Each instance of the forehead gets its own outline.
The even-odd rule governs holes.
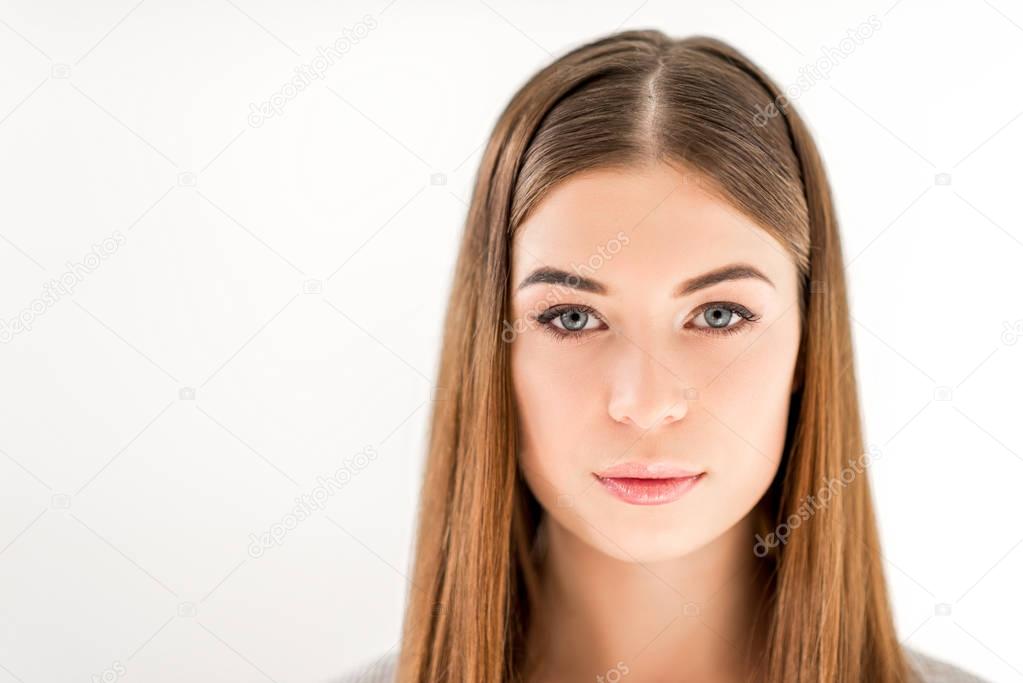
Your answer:
[[[642,274],[635,282],[649,282],[661,276],[673,282],[727,262],[746,261],[767,272],[775,282],[794,279],[794,265],[784,247],[773,236],[719,196],[697,176],[665,164],[635,169],[600,169],[578,173],[555,186],[519,227],[512,245],[513,282],[517,283],[533,269],[541,264],[569,269],[581,265],[597,270],[596,278],[610,283]]]

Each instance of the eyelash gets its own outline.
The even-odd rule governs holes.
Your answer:
[[[580,338],[597,330],[592,330],[585,332],[569,331],[553,326],[552,321],[567,312],[579,311],[603,321],[593,308],[583,305],[550,306],[532,318],[539,323],[542,330],[559,341],[567,341],[573,337]],[[739,316],[740,322],[725,328],[718,328],[708,327],[698,328],[699,334],[722,337],[740,333],[760,320],[762,316],[755,314],[743,306],[732,302],[717,301],[708,303],[700,307],[694,318],[713,308],[722,308]]]

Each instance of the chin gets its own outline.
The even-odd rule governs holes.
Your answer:
[[[605,514],[597,517],[589,516],[584,520],[576,516],[568,530],[590,546],[606,555],[624,562],[649,564],[677,559],[697,551],[721,535],[726,530],[696,526],[691,519],[666,520],[652,517],[648,520],[623,519],[624,515],[612,520]]]

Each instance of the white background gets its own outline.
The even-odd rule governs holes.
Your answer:
[[[873,14],[881,27],[796,100],[819,142],[835,190],[851,287],[857,360],[868,439],[883,455],[871,468],[899,632],[908,644],[998,681],[1023,681],[1023,438],[1019,379],[1023,376],[1023,229],[1019,162],[1023,141],[1023,7],[1010,1],[793,3],[630,1],[544,3],[497,0],[268,3],[246,0],[43,3],[26,0],[0,3],[0,321],[30,316],[32,329],[9,334],[0,349],[0,681],[326,681],[392,647],[398,639],[441,323],[457,244],[483,141],[513,91],[554,55],[618,28],[660,28],[677,37],[698,32],[724,38],[754,59],[784,87]],[[267,100],[346,29],[370,20],[375,26],[317,80],[257,127],[249,124],[250,105]],[[251,539],[283,521],[304,495],[370,445],[378,454],[316,512],[255,558]],[[50,306],[30,312],[47,287],[118,230],[125,241]]]

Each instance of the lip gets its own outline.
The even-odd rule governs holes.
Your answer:
[[[597,479],[609,492],[625,502],[636,505],[659,505],[673,502],[681,497],[703,479],[703,473],[688,477],[660,478],[605,478],[598,475],[594,475]]]
[[[694,477],[703,473],[703,470],[695,469],[687,469],[667,463],[645,463],[632,461],[620,463],[594,474],[602,478],[629,478],[652,479],[681,478]]]
[[[690,470],[663,463],[623,463],[593,474],[608,492],[625,502],[636,505],[659,505],[669,503],[679,499],[701,481],[706,473],[702,471]]]

